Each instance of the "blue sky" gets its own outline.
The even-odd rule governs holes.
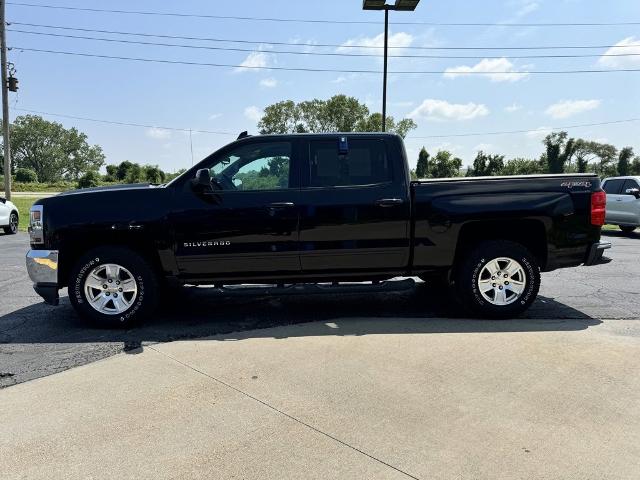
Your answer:
[[[527,71],[548,70],[640,68],[640,56],[599,57],[607,48],[590,50],[522,51],[393,50],[394,54],[469,55],[478,59],[390,58],[390,71],[414,70],[447,71],[443,74],[417,75],[389,74],[388,112],[398,118],[412,116],[419,126],[406,141],[412,166],[422,145],[432,152],[447,148],[470,164],[478,149],[509,156],[539,156],[545,131],[519,134],[462,137],[416,138],[511,130],[524,130],[603,122],[640,117],[640,72],[566,75],[538,75]],[[24,114],[23,109],[133,123],[200,130],[255,133],[260,111],[267,105],[287,98],[298,101],[341,93],[357,97],[373,111],[381,111],[381,75],[241,69],[147,63],[36,53],[14,48],[9,58],[16,66],[21,92],[12,95],[12,116]],[[114,0],[110,1],[32,0],[36,3],[83,7],[238,16],[379,21],[373,24],[336,24],[284,23],[134,15],[45,9],[7,5],[7,21],[95,29],[272,42],[300,42],[300,48],[257,44],[255,53],[111,43],[8,32],[8,46],[123,56],[237,65],[381,70],[380,58],[363,57],[299,56],[271,53],[279,49],[325,52],[372,53],[372,49],[322,48],[315,44],[381,45],[382,12],[362,12],[360,0],[324,0],[320,2],[286,0],[184,1]],[[636,0],[490,0],[482,2],[455,0],[423,0],[415,13],[391,12],[391,42],[397,47],[521,47],[555,45],[637,45],[614,49],[610,53],[640,53],[640,26],[562,27],[516,27],[396,25],[392,22],[548,23],[553,22],[640,22],[640,3]],[[191,146],[188,132],[102,124],[50,116],[68,127],[75,126],[88,134],[90,142],[102,145],[110,164],[126,160],[155,164],[170,172],[191,165]],[[620,148],[629,144],[640,154],[640,122],[568,129],[571,135],[609,142]],[[236,137],[194,132],[192,142],[196,161]],[[248,48],[252,45],[148,38],[142,41]],[[141,40],[104,34],[59,31],[13,24],[10,29]],[[501,58],[514,54],[594,54],[592,58]],[[459,75],[464,71],[511,72],[491,75]]]

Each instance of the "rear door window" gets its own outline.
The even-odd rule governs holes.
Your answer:
[[[331,187],[379,184],[389,182],[393,179],[385,142],[380,139],[349,139],[347,152],[340,152],[338,139],[310,141],[310,170],[309,187]]]
[[[610,179],[605,182],[603,188],[607,194],[619,194],[625,181],[624,179]]]

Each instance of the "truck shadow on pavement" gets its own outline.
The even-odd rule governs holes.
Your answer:
[[[541,295],[528,312],[520,318],[500,321],[471,319],[455,304],[446,291],[432,288],[425,284],[418,284],[414,289],[404,292],[361,294],[328,294],[268,296],[238,296],[228,297],[205,288],[185,287],[174,303],[161,307],[160,313],[143,324],[129,330],[111,330],[88,327],[78,318],[66,297],[62,297],[60,307],[51,307],[41,303],[29,306],[0,317],[0,344],[57,343],[87,343],[122,342],[124,350],[131,350],[145,342],[163,342],[182,339],[193,339],[253,330],[256,337],[264,336],[259,330],[275,327],[314,322],[338,322],[350,319],[371,319],[372,331],[367,331],[367,322],[359,322],[359,334],[408,333],[493,332],[554,331],[582,330],[602,323],[580,311]],[[335,328],[322,330],[329,335],[351,334]]]
[[[403,292],[364,294],[328,294],[281,296],[243,296],[224,297],[205,288],[187,287],[173,303],[160,309],[160,313],[139,326],[128,330],[109,330],[89,327],[80,320],[71,306],[67,297],[63,295],[59,308],[37,303],[0,316],[0,389],[103,359],[122,352],[133,354],[142,352],[145,345],[176,340],[209,339],[213,341],[331,335],[338,336],[354,335],[466,333],[581,331],[602,322],[550,298],[540,297],[523,318],[501,321],[469,319],[455,304],[446,291],[435,289],[421,283],[414,288]],[[301,328],[271,329],[298,324]]]

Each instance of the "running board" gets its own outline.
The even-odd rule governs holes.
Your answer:
[[[304,283],[283,285],[279,286],[275,285],[231,285],[224,287],[204,287],[217,294],[224,296],[232,296],[236,295],[240,296],[255,295],[306,295],[310,294],[361,293],[392,292],[412,290],[416,284],[412,278],[398,280],[389,280],[380,282],[358,283]]]

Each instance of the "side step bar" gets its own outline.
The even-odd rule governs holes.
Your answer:
[[[202,287],[222,296],[273,295],[298,295],[321,294],[346,293],[365,293],[388,292],[405,291],[413,289],[416,283],[412,278],[398,280],[390,280],[373,283],[305,283],[282,285],[232,285],[220,287]]]

